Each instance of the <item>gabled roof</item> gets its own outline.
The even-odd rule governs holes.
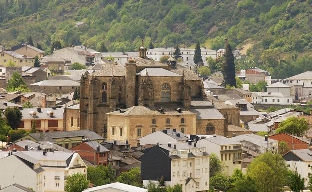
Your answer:
[[[292,153],[296,156],[303,161],[307,162],[311,162],[312,160],[312,151],[309,149],[300,149],[296,150],[292,150],[289,152],[287,153]]]
[[[162,68],[146,68],[144,69],[138,73],[138,75],[143,76],[150,76],[167,77],[178,77],[182,75],[180,75],[172,72]]]
[[[64,138],[78,137],[87,138],[91,140],[103,140],[105,139],[93,131],[87,130],[78,130],[76,131],[66,131],[50,132],[46,132],[44,133],[46,137],[53,139]],[[29,136],[38,141],[40,141],[44,139],[42,133],[30,133]]]
[[[196,114],[197,115],[197,119],[224,119],[223,115],[216,109],[214,108],[208,108],[204,109],[190,109],[191,112]]]
[[[311,80],[312,78],[312,71],[308,71],[304,72],[300,74],[287,78],[289,80]]]
[[[46,86],[55,87],[64,86],[69,87],[74,86],[79,87],[80,85],[81,84],[77,82],[72,80],[44,80],[36,83],[30,84],[33,86]]]
[[[230,139],[223,136],[217,135],[215,135],[211,137],[206,137],[205,140],[210,141],[208,142],[214,143],[218,145],[240,145],[240,143],[236,141],[234,141]]]
[[[285,84],[280,82],[275,82],[277,83],[272,84],[266,87],[269,88],[287,88],[291,87]]]
[[[109,150],[98,142],[96,141],[87,141],[89,142],[84,142],[94,150],[96,151],[98,146],[99,148],[99,152],[109,152]]]
[[[32,192],[34,191],[29,188],[23,186],[16,183],[13,184],[8,186],[2,189],[0,189],[1,192]]]
[[[40,108],[40,110],[42,112],[38,112],[38,110],[39,108],[25,108],[21,110],[22,114],[22,120],[29,119],[55,119],[55,120],[59,119],[63,119],[64,109],[65,108]]]
[[[127,192],[147,192],[147,189],[141,188],[134,186],[122,183],[116,182],[114,183],[112,183],[104,185],[91,188],[86,189],[82,192],[90,192],[103,191],[101,190],[106,191],[108,192],[110,189],[115,191],[115,190]]]

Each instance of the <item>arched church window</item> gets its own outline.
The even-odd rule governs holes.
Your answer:
[[[161,98],[161,102],[170,102],[170,94],[171,96],[170,85],[168,83],[164,83],[163,85],[162,83]]]
[[[102,83],[102,90],[105,90],[106,92],[107,88],[107,83],[103,82],[105,83]]]
[[[102,93],[102,102],[107,102],[107,93],[108,92],[104,91]]]

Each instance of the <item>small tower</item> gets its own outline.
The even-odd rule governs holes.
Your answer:
[[[139,49],[139,57],[144,58],[146,58],[146,54],[147,50],[144,46],[143,39],[142,40],[142,45]]]

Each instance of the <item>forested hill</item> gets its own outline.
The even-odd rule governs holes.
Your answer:
[[[227,37],[233,47],[245,50],[250,47],[245,64],[252,66],[255,62],[272,71],[275,76],[280,78],[280,74],[274,74],[275,67],[288,67],[303,61],[298,61],[305,55],[311,55],[312,43],[312,0],[0,0],[0,43],[9,47],[19,43],[25,43],[30,35],[35,45],[39,43],[45,51],[50,51],[51,44],[56,41],[61,41],[62,46],[76,45],[83,44],[98,50],[101,48],[101,44],[105,44],[109,51],[135,51],[141,44],[141,39],[144,38],[146,47],[152,41],[155,47],[173,46],[177,44],[190,47],[200,40],[201,45],[216,49],[224,47],[224,38]],[[309,69],[304,60],[304,69],[300,66],[300,70]]]

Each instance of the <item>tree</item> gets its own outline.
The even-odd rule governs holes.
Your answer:
[[[280,154],[275,154],[271,152],[267,152],[263,154],[262,154],[254,159],[249,165],[247,169],[247,176],[249,176],[252,180],[256,182],[256,184],[258,187],[259,192],[272,192],[281,191],[283,187],[283,186],[287,184],[287,177],[288,169],[284,160]]]
[[[74,62],[72,65],[72,70],[77,70],[86,69],[86,66],[77,62]]]
[[[27,44],[33,46],[34,46],[33,41],[31,36],[30,35],[27,39]]]
[[[279,141],[278,144],[278,153],[282,155],[286,154],[290,149],[289,150],[288,144],[284,141]]]
[[[267,83],[264,81],[260,81],[255,84],[250,84],[249,86],[249,90],[252,92],[265,92],[267,90],[266,85],[267,87]]]
[[[235,180],[234,187],[227,191],[230,192],[258,192],[258,188],[255,181],[251,179],[251,178],[247,176],[248,177],[243,177],[243,178],[236,181]]]
[[[210,177],[212,177],[216,175],[217,173],[221,173],[223,169],[221,161],[219,159],[216,154],[212,153],[210,156],[210,166],[209,164],[210,169],[209,171]]]
[[[210,69],[206,66],[202,66],[198,68],[198,73],[199,73],[201,77],[205,78],[209,76],[210,74]]]
[[[180,58],[182,54],[181,55],[180,49],[178,45],[176,45],[175,50],[173,54],[175,59],[178,60],[178,58]]]
[[[33,108],[33,106],[29,101],[25,101],[22,106],[24,108]]]
[[[149,44],[149,49],[154,49],[154,45],[152,41],[150,41]]]
[[[0,141],[6,142],[7,141],[7,137],[9,133],[10,130],[12,130],[10,126],[7,123],[5,119],[1,116],[0,117]]]
[[[294,117],[290,117],[280,123],[279,124],[277,130],[276,128],[276,133],[286,133],[301,137],[305,132],[309,129],[307,120],[306,119],[302,117],[303,118]]]
[[[34,63],[34,67],[40,67],[40,62],[38,56],[36,56],[35,59]]]
[[[225,56],[225,62],[223,64],[223,71],[224,81],[224,85],[229,85],[233,87],[236,87],[235,70],[234,55],[233,57],[232,49],[226,38],[226,48],[224,58]]]
[[[211,57],[207,57],[206,60],[211,73],[216,73],[214,72],[222,71],[222,65],[224,58],[222,57],[216,60]]]
[[[26,131],[24,130],[10,130],[8,134],[9,138],[9,140],[7,141],[14,142],[19,139],[25,136],[26,135]]]
[[[36,47],[41,50],[42,50],[42,46],[38,43],[37,43]]]
[[[73,100],[79,100],[80,96],[80,94],[78,89],[76,86],[73,96]]]
[[[68,177],[67,180],[65,187],[65,191],[68,192],[80,192],[87,188],[88,188],[89,182],[84,174],[77,173]]]
[[[29,90],[26,84],[22,78],[22,76],[17,72],[13,72],[13,73],[11,77],[8,81],[6,89],[11,92],[18,91],[26,92],[29,91]]]
[[[305,187],[304,184],[304,178],[302,178],[300,174],[296,171],[289,171],[288,176],[288,185],[292,191],[297,192],[301,192],[304,188]]]
[[[62,47],[61,42],[60,41],[56,41],[52,43],[51,50],[53,52],[55,50],[61,49]]]
[[[96,186],[98,186],[108,184],[114,182],[116,179],[115,172],[112,167],[108,166],[98,165],[100,166],[96,166],[92,167],[93,166],[88,167],[87,172],[87,178],[90,182]]]
[[[6,120],[9,126],[13,129],[17,129],[20,123],[22,118],[22,114],[19,108],[17,107],[8,107],[10,108],[6,108],[4,114],[6,118]]]
[[[108,52],[107,48],[106,47],[104,42],[101,42],[99,49],[99,52]]]
[[[202,62],[203,64],[203,60],[202,58],[200,45],[199,41],[198,41],[195,47],[195,51],[193,60],[194,60],[195,65],[201,65]]]
[[[167,55],[163,55],[165,56],[160,57],[160,62],[163,63],[167,63],[169,58],[171,57]]]
[[[217,174],[211,177],[210,178],[210,188],[213,189],[217,189],[219,191],[228,191],[226,190],[230,189],[231,185],[230,177],[222,173],[217,173]]]
[[[123,172],[117,177],[117,181],[123,183],[139,187],[142,187],[142,183],[140,169],[138,168],[135,168],[131,169],[127,172]]]

